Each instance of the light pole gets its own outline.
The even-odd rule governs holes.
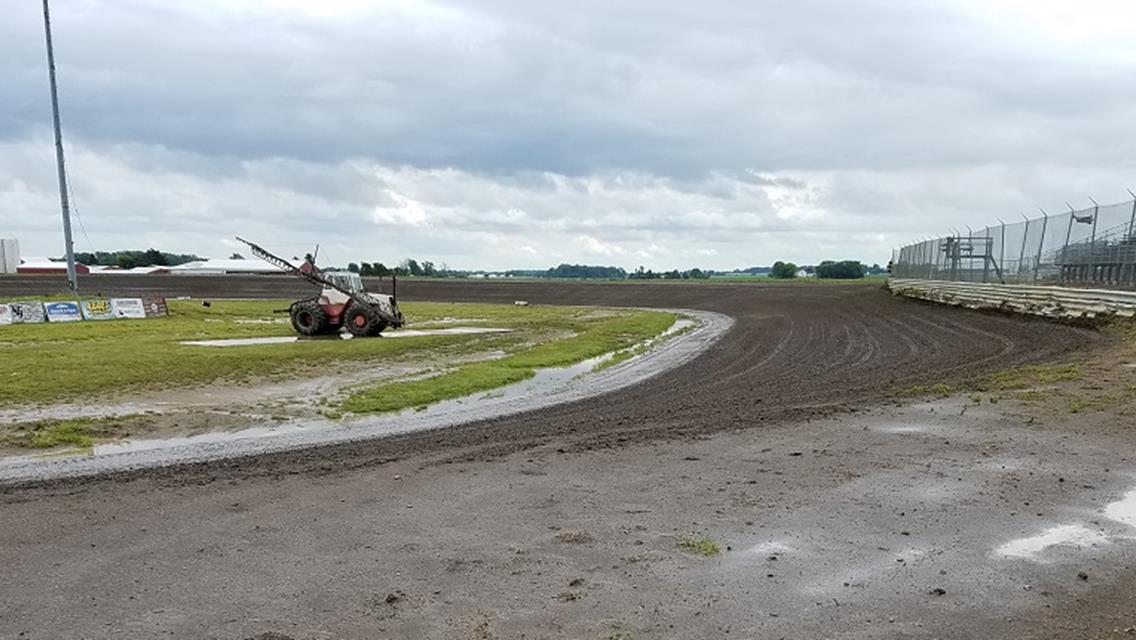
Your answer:
[[[43,9],[46,45],[50,87],[59,188],[62,213],[67,269],[68,285],[72,292],[78,292],[78,287],[70,217],[70,213],[59,110],[55,67],[48,0],[43,0]]]

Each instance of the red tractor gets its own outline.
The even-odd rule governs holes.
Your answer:
[[[392,291],[390,295],[366,292],[359,274],[348,272],[323,272],[316,267],[313,259],[308,259],[298,268],[286,260],[272,254],[255,244],[238,237],[237,239],[249,246],[257,257],[286,271],[322,287],[320,295],[296,301],[290,305],[289,312],[292,325],[298,333],[308,336],[338,334],[343,327],[355,337],[377,336],[388,327],[400,328],[406,323],[397,305],[396,296],[397,280],[392,278]]]

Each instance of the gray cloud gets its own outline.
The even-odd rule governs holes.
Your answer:
[[[1089,193],[1119,200],[1132,166],[1133,48],[1120,39],[1059,40],[1052,32],[991,14],[978,2],[907,3],[859,1],[649,3],[638,0],[535,3],[518,0],[365,3],[54,0],[66,133],[74,151],[74,187],[94,242],[221,253],[220,238],[251,229],[296,246],[325,237],[335,258],[433,256],[459,266],[543,266],[558,260],[604,259],[622,264],[736,266],[788,258],[803,262],[848,255],[884,262],[892,244],[968,221],[975,224]],[[7,7],[0,25],[0,149],[0,233],[20,235],[37,253],[55,253],[53,188],[40,17],[35,2]]]

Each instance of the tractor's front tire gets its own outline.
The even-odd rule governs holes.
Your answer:
[[[344,317],[344,325],[351,334],[356,337],[372,337],[380,335],[387,325],[378,315],[375,311],[368,307],[353,305],[346,310]]]
[[[290,311],[291,322],[295,330],[302,335],[309,336],[314,336],[327,333],[330,326],[327,314],[319,304],[317,299],[298,301],[292,305]]]

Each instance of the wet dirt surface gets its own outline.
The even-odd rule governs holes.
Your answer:
[[[1092,330],[903,301],[873,287],[400,283],[405,299],[686,307],[716,310],[735,318],[734,329],[693,362],[617,393],[442,431],[173,468],[4,490],[0,500],[0,563],[8,572],[0,591],[0,638],[249,637],[270,632],[293,638],[817,638],[1114,637],[1135,626],[1136,549],[1128,505],[1136,482],[1132,421],[1116,410],[1077,415],[1045,410],[1027,425],[1006,401],[968,408],[965,397],[905,406],[888,398],[892,390],[941,382],[957,384],[1006,366],[1114,348],[1106,337]],[[723,553],[707,558],[680,550],[676,540],[691,533],[718,541]],[[1048,536],[1025,554],[1004,553],[1010,543]]]
[[[253,426],[237,429],[161,434],[157,424],[141,437],[93,445],[93,450],[35,452],[0,457],[0,486],[70,477],[94,475],[229,458],[247,458],[273,452],[337,443],[364,441],[380,437],[447,428],[455,425],[520,413],[600,394],[641,382],[695,358],[730,329],[733,321],[725,315],[702,311],[671,310],[684,316],[656,338],[642,344],[648,351],[601,370],[593,369],[613,356],[612,352],[566,367],[537,369],[531,378],[495,389],[395,413],[335,419],[311,416],[247,419]],[[162,415],[163,420],[185,420],[184,412]],[[155,420],[159,415],[146,414],[146,421]],[[264,390],[249,389],[251,395]]]

